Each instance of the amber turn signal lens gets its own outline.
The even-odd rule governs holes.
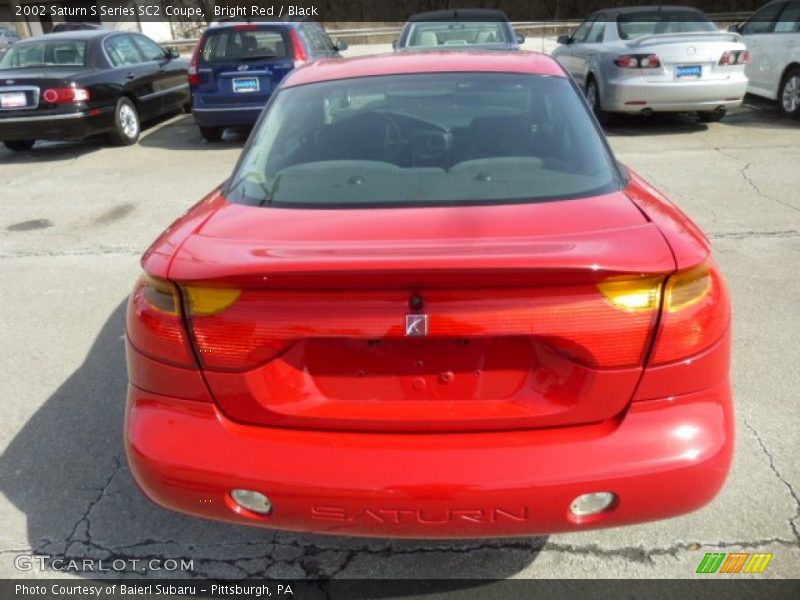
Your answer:
[[[238,299],[241,294],[241,290],[237,288],[189,285],[184,287],[188,300],[188,305],[190,314],[196,316],[207,316],[217,314],[223,311],[229,307]]]
[[[174,316],[180,315],[180,302],[177,291],[174,285],[168,282],[144,274],[141,279],[142,283],[141,287],[141,291],[143,298],[150,307],[160,312]]]
[[[711,288],[711,277],[707,265],[703,264],[695,268],[673,275],[668,282],[665,293],[665,309],[670,312],[675,312],[701,301],[707,295]]]
[[[625,277],[623,278],[612,278],[596,284],[598,288],[608,302],[617,308],[628,311],[648,311],[657,309],[660,301],[660,294],[663,281],[663,277],[647,277],[633,278]]]

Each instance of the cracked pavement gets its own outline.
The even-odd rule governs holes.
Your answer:
[[[124,302],[139,270],[137,257],[164,227],[228,175],[245,139],[229,135],[222,145],[204,145],[189,117],[177,116],[150,127],[138,146],[111,149],[98,142],[47,144],[17,156],[0,149],[3,212],[0,218],[0,302],[4,308],[4,344],[0,345],[0,381],[5,413],[0,425],[0,577],[56,577],[62,573],[15,570],[14,556],[31,551],[61,558],[101,558],[109,560],[192,559],[192,568],[171,572],[134,569],[100,576],[213,578],[390,577],[542,578],[547,577],[692,577],[705,552],[754,551],[775,553],[764,577],[800,577],[800,462],[798,458],[800,328],[796,266],[800,258],[800,125],[781,119],[772,106],[761,104],[740,108],[720,123],[705,125],[684,117],[620,119],[609,128],[609,138],[619,158],[664,191],[708,232],[731,290],[734,306],[734,382],[739,430],[734,465],[725,489],[707,508],[684,517],[626,528],[525,539],[445,541],[408,541],[342,538],[277,532],[199,520],[163,510],[145,501],[132,482],[121,447],[126,375],[123,350]]]

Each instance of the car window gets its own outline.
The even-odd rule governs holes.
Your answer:
[[[229,28],[209,33],[203,48],[202,57],[203,61],[209,63],[232,61],[263,59],[284,59],[292,57],[292,44],[287,31],[279,28],[250,28],[246,26],[243,28]]]
[[[501,73],[436,73],[374,76],[309,84],[281,89],[259,125],[226,191],[231,201],[254,205],[341,207],[478,204],[506,202],[531,202],[588,196],[620,188],[614,162],[578,93],[567,78]]]
[[[718,31],[717,26],[698,11],[664,10],[655,11],[650,8],[645,10],[620,14],[617,19],[619,38],[625,40],[633,40],[644,36],[674,33],[693,33]]]
[[[496,43],[503,44],[514,43],[509,37],[506,28],[503,23],[496,21],[494,22],[421,22],[412,24],[407,39],[406,46],[412,47],[428,48],[442,46],[464,46],[480,44],[491,44]]]
[[[754,14],[742,27],[742,33],[746,35],[751,34],[767,33],[773,31],[774,22],[784,7],[786,3],[776,3],[765,6]]]
[[[586,38],[594,22],[593,20],[587,20],[578,27],[572,35],[573,41],[577,43],[583,42]]]
[[[146,37],[137,35],[138,36],[133,36],[136,44],[141,52],[141,53],[146,61],[158,61],[162,60],[166,57],[164,49],[153,41]]]
[[[602,21],[595,21],[592,25],[587,35],[585,42],[588,43],[602,43],[604,36],[606,26],[606,22]]]
[[[780,15],[779,19],[775,24],[774,31],[777,33],[796,32],[800,32],[800,2],[793,3],[790,3]]]
[[[50,41],[30,42],[13,45],[5,54],[0,62],[0,68],[7,69],[40,66],[52,66],[63,65],[86,66],[86,53],[87,43],[83,41],[59,40],[57,41]]]
[[[109,38],[104,41],[104,46],[113,66],[118,67],[137,64],[143,62],[143,59],[130,35],[116,35]]]

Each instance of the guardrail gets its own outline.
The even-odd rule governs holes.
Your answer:
[[[341,29],[329,28],[328,33],[331,37],[346,40],[358,38],[370,38],[391,36],[398,37],[402,29],[402,24],[397,26],[354,28]],[[584,19],[572,19],[574,20],[511,22],[513,29],[522,32],[538,31],[554,33],[562,33],[566,31],[570,31],[582,23]],[[747,12],[712,13],[707,16],[720,26],[742,21],[748,18],[753,13]],[[198,38],[189,38],[162,42],[161,46],[170,47],[192,47],[197,44]],[[374,43],[381,43],[385,40],[371,42]]]

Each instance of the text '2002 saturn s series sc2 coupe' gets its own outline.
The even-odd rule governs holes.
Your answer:
[[[534,53],[428,52],[315,62],[289,74],[261,117],[231,178],[170,227],[147,252],[126,313],[129,386],[125,433],[128,462],[143,493],[160,505],[194,515],[271,528],[351,535],[434,538],[516,536],[627,524],[683,514],[707,504],[724,484],[732,456],[734,428],[729,372],[730,308],[725,285],[700,229],[646,182],[616,162],[579,90],[554,59]]]

